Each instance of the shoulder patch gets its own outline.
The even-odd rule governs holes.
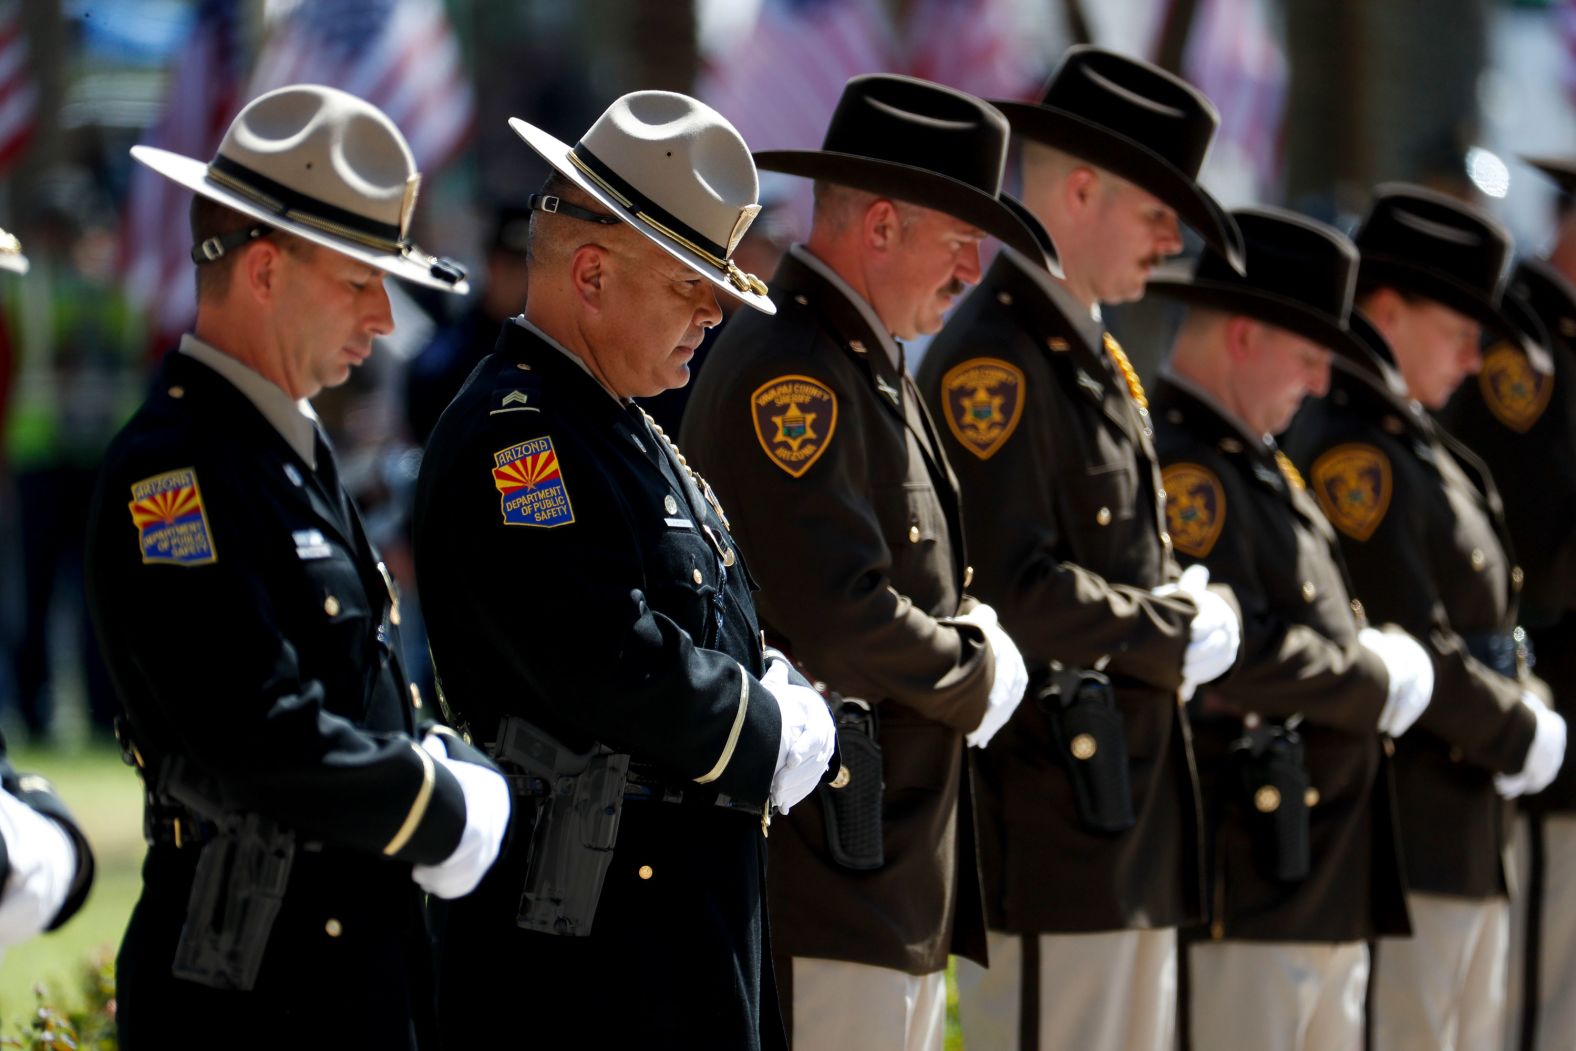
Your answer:
[[[1210,470],[1196,463],[1184,462],[1166,466],[1161,474],[1166,498],[1167,527],[1174,546],[1178,551],[1196,558],[1206,558],[1220,536],[1226,517],[1226,500],[1223,487],[1218,477]]]
[[[190,566],[214,563],[217,558],[194,467],[171,471],[138,481],[131,486],[132,499],[128,505],[136,529],[143,562]]]
[[[947,425],[959,442],[979,459],[987,460],[997,452],[1014,432],[1020,421],[1024,406],[1025,378],[1021,370],[1005,361],[994,358],[973,358],[953,367],[942,376],[940,390]]]
[[[837,403],[835,394],[829,387],[812,377],[791,374],[770,379],[752,393],[750,402],[754,428],[761,447],[771,461],[794,478],[802,477],[825,451],[832,439],[837,420]]]
[[[1341,532],[1359,541],[1367,540],[1383,520],[1392,497],[1392,472],[1388,459],[1377,447],[1362,443],[1346,443],[1328,450],[1315,461],[1312,468],[1312,488],[1325,515]]]
[[[500,508],[504,525],[548,528],[574,523],[575,517],[551,437],[544,436],[525,441],[495,452],[492,474],[495,487],[500,495]]]
[[[1552,377],[1541,374],[1533,369],[1524,353],[1504,341],[1494,345],[1484,356],[1478,380],[1484,402],[1496,418],[1507,427],[1519,433],[1526,433],[1541,416],[1549,403],[1553,387]]]

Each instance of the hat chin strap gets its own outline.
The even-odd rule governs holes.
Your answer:
[[[198,265],[216,261],[235,248],[272,233],[275,228],[267,224],[257,223],[222,236],[209,237],[191,248],[190,255],[193,262]]]

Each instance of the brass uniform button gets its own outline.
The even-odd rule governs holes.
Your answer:
[[[1082,733],[1075,736],[1070,743],[1069,748],[1074,758],[1081,760],[1087,760],[1093,757],[1097,751],[1097,743],[1091,735],[1086,733]]]
[[[845,764],[840,766],[838,773],[835,777],[828,785],[833,789],[841,789],[847,786],[851,780],[851,772]]]
[[[650,865],[641,865],[637,871],[638,877],[642,880],[650,880],[655,872]]]
[[[330,595],[325,598],[323,605],[324,612],[331,618],[337,616],[341,611],[341,605],[338,599],[334,595]]]
[[[524,363],[517,363],[516,368],[522,371],[531,371],[532,367],[528,364]]]
[[[1051,337],[1047,339],[1047,345],[1050,350],[1054,352],[1064,352],[1068,350],[1070,346],[1069,342],[1065,338],[1057,337]]]
[[[1524,579],[1524,573],[1521,567],[1516,566],[1512,568],[1511,577],[1511,581],[1514,590],[1520,591],[1523,585]]]
[[[1319,803],[1321,797],[1319,791],[1313,787],[1309,787],[1306,791],[1304,797],[1305,806],[1311,808],[1315,806]]]
[[[1281,803],[1281,795],[1278,789],[1271,785],[1265,785],[1256,790],[1254,797],[1254,806],[1259,812],[1267,814],[1272,813],[1278,809]]]
[[[692,578],[695,584],[698,585],[702,584],[704,579],[701,569],[697,568],[692,571]]]
[[[911,525],[908,531],[908,539],[911,544],[917,544],[921,537],[921,531],[917,525]]]
[[[412,683],[409,686],[413,708],[420,710],[423,706],[422,696],[418,684]]]
[[[1470,559],[1472,567],[1475,571],[1480,571],[1485,567],[1486,561],[1486,557],[1483,551],[1478,548],[1474,548],[1471,553]]]
[[[1317,595],[1317,587],[1310,581],[1305,581],[1301,587],[1301,594],[1304,601],[1308,603],[1313,602]]]
[[[169,387],[167,392],[170,397],[176,399],[180,399],[185,395],[184,387],[177,385]]]
[[[1234,438],[1228,437],[1221,440],[1219,444],[1220,450],[1228,454],[1234,454],[1241,453],[1244,448],[1242,442]]]
[[[1013,302],[1013,298],[1010,293],[1003,291],[997,294],[997,301],[1004,306],[1010,306]]]
[[[1405,426],[1403,422],[1399,417],[1392,415],[1387,415],[1382,422],[1383,429],[1387,432],[1393,435],[1399,435],[1405,432]]]
[[[802,294],[796,294],[793,298],[796,303],[801,306],[807,306],[809,301],[807,297]]]
[[[1102,506],[1097,512],[1095,517],[1098,525],[1105,526],[1109,524],[1112,519],[1111,511],[1108,507]]]
[[[1383,745],[1385,753],[1387,757],[1394,757],[1395,749],[1394,739],[1387,735],[1383,737]]]
[[[337,938],[341,936],[343,932],[343,927],[341,922],[335,918],[329,918],[325,924],[325,933],[332,938]]]
[[[664,509],[666,513],[671,516],[677,514],[677,503],[671,494],[664,497]]]
[[[963,584],[963,588],[967,589],[971,584],[974,577],[974,569],[971,564],[964,567]]]

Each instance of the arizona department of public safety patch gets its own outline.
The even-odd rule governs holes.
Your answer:
[[[171,471],[136,482],[131,487],[132,499],[128,505],[136,529],[143,562],[193,566],[216,562],[216,554],[194,467]]]
[[[504,525],[548,528],[573,523],[575,519],[552,439],[546,436],[525,441],[494,453],[493,481],[500,495],[500,506]]]
[[[1478,379],[1483,400],[1495,417],[1506,426],[1519,433],[1525,433],[1537,422],[1549,403],[1553,388],[1552,378],[1539,373],[1532,367],[1524,353],[1504,341],[1492,347],[1484,356]]]
[[[805,375],[783,375],[770,380],[756,389],[751,396],[752,417],[758,441],[770,460],[794,478],[802,477],[824,452],[832,439],[837,420],[837,397],[824,383]]]
[[[1004,361],[993,358],[974,358],[959,364],[946,372],[940,381],[947,425],[960,443],[978,458],[986,460],[1001,448],[1017,427],[1023,411],[1025,378],[1022,370]]]
[[[1162,473],[1163,488],[1166,495],[1166,511],[1168,531],[1176,550],[1195,558],[1204,558],[1209,554],[1221,534],[1226,516],[1226,500],[1223,487],[1215,474],[1198,463],[1183,462],[1166,466]]]
[[[1332,448],[1314,462],[1312,470],[1312,487],[1321,508],[1332,524],[1353,539],[1364,541],[1371,536],[1386,514],[1392,495],[1392,471],[1387,457],[1375,446],[1359,443],[1347,443]]]

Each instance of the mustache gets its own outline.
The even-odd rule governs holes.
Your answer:
[[[953,297],[959,296],[965,292],[969,286],[958,278],[954,277],[941,290],[941,294]]]

